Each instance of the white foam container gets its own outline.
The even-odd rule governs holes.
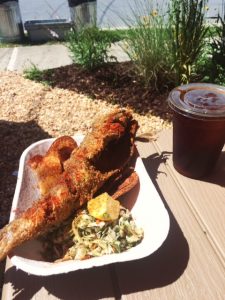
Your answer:
[[[140,184],[137,186],[124,197],[122,205],[130,209],[135,220],[138,226],[142,227],[144,231],[144,238],[140,244],[122,253],[106,255],[85,260],[74,260],[56,263],[52,263],[44,261],[40,254],[41,250],[41,243],[36,239],[25,243],[21,246],[16,248],[10,256],[12,263],[18,268],[30,274],[45,276],[56,274],[66,273],[77,270],[86,269],[118,262],[122,262],[140,259],[150,255],[159,248],[167,237],[170,225],[168,213],[157,191],[148,174],[140,157],[138,157],[136,163],[135,169],[140,178]],[[27,164],[28,160],[33,156],[37,154],[44,154],[55,139],[46,139],[37,142],[29,146],[23,153],[20,160],[17,183],[11,210],[10,221],[16,218],[36,200],[40,197],[36,179],[32,171]],[[74,136],[75,140],[80,143],[83,137],[81,136]]]

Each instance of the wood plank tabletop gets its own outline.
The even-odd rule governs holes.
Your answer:
[[[140,299],[157,299],[174,300],[178,299],[197,300],[203,299],[224,300],[225,296],[225,190],[225,148],[213,173],[207,178],[203,180],[195,180],[181,176],[172,166],[172,132],[168,130],[160,133],[158,138],[151,143],[144,140],[137,142],[137,146],[146,168],[170,216],[170,227],[168,236],[161,247],[151,255],[142,259],[130,262],[119,263],[87,270],[78,271],[67,274],[44,277],[29,275],[22,271],[18,270],[7,260],[2,297],[3,300],[14,299],[86,299],[127,299],[131,300]],[[150,199],[152,195],[145,195]]]

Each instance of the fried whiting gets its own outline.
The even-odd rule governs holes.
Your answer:
[[[54,184],[50,184],[50,191],[43,187],[42,197],[29,208],[17,219],[13,221],[0,230],[0,260],[2,260],[16,247],[20,245],[25,241],[32,239],[46,232],[54,226],[59,224],[72,215],[77,208],[79,208],[96,194],[100,188],[112,178],[118,178],[129,163],[134,153],[134,141],[138,125],[129,111],[123,110],[117,110],[103,117],[94,124],[91,132],[87,135],[82,143],[78,148],[75,144],[70,157],[66,160],[59,156],[59,162],[53,165],[49,175],[42,177],[41,168],[45,168],[43,161],[48,159],[40,157],[30,161],[30,165],[37,171],[37,175],[42,183],[47,183],[48,176],[52,176]],[[53,171],[55,165],[57,166],[55,176]]]
[[[77,144],[74,139],[68,136],[62,136],[55,140],[47,152],[44,156],[36,155],[29,160],[28,165],[33,169],[37,176],[41,196],[46,196],[52,188],[56,185],[59,180],[59,178],[63,172],[63,164],[70,156],[73,150],[77,148]]]

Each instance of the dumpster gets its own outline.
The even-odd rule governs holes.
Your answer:
[[[0,42],[12,42],[21,41],[24,35],[23,33],[23,29],[20,11],[18,1],[8,1],[0,0]]]
[[[27,21],[24,23],[25,31],[26,29],[28,35],[28,39],[33,42],[43,42],[57,40],[64,40],[66,35],[66,32],[72,27],[71,22],[69,22],[65,19],[54,19],[50,20],[43,20]]]
[[[70,11],[72,23],[74,24],[77,29],[81,28],[85,26],[91,26],[96,25],[96,18],[97,20],[96,13],[96,0],[68,0]]]

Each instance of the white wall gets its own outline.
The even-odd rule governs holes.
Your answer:
[[[124,26],[123,20],[130,18],[132,15],[132,8],[134,8],[136,3],[138,3],[138,7],[147,7],[148,0],[97,0],[97,16],[98,22],[101,27],[107,27],[112,26],[119,27]],[[60,18],[65,19],[70,19],[70,13],[67,0],[19,0],[20,8],[23,22],[30,20],[58,19]],[[209,0],[208,4],[209,8],[207,15],[210,16],[216,16],[218,13],[218,11],[222,11],[222,4],[225,0]],[[160,6],[164,5],[165,8],[168,0],[152,0]]]

